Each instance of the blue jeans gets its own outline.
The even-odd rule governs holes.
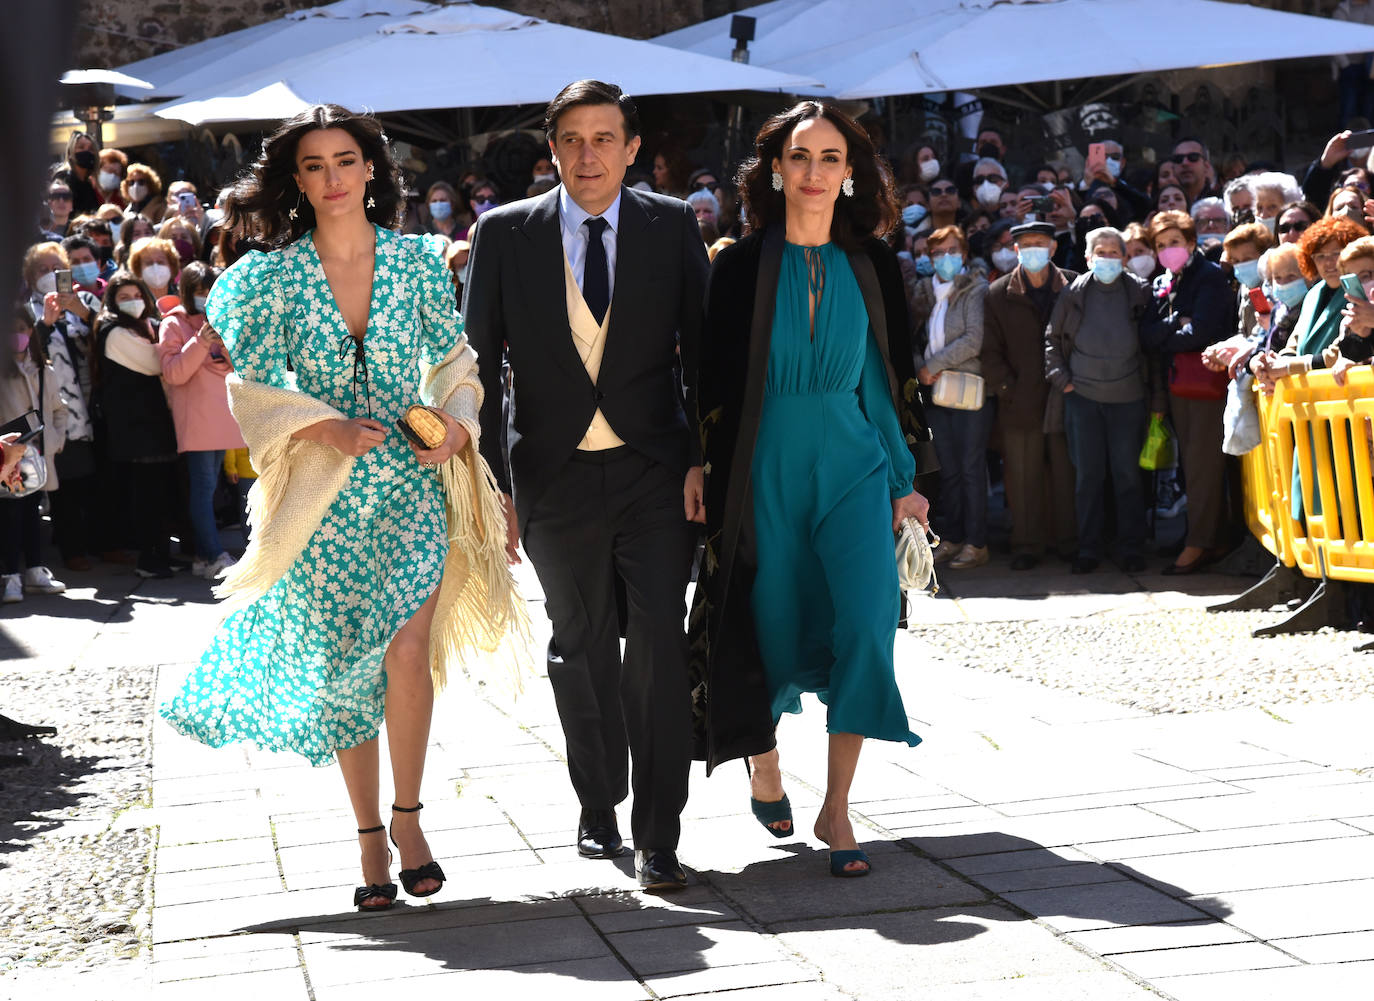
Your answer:
[[[996,398],[990,396],[981,409],[974,411],[957,410],[933,405],[927,406],[925,410],[940,465],[940,493],[932,512],[935,530],[944,540],[981,547],[987,546],[987,498],[988,484],[986,451],[996,412]]]
[[[1082,558],[1099,559],[1103,556],[1104,510],[1106,473],[1110,472],[1116,503],[1117,531],[1122,557],[1141,557],[1146,534],[1145,506],[1139,462],[1146,424],[1147,406],[1145,399],[1124,403],[1098,403],[1074,392],[1065,395],[1065,427],[1071,460],[1075,470],[1075,504],[1077,517],[1079,554]]]
[[[188,451],[185,455],[189,479],[189,512],[196,558],[212,562],[223,552],[213,507],[213,499],[224,457],[224,450],[209,451]]]

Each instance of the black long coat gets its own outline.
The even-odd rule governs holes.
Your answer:
[[[723,761],[768,751],[776,745],[770,703],[754,630],[751,595],[757,565],[750,476],[766,381],[773,317],[784,242],[782,227],[771,227],[722,250],[714,261],[708,284],[697,398],[705,472],[706,536],[705,553],[689,620],[690,664],[693,692],[695,756],[706,762],[708,772]],[[885,243],[872,238],[848,255],[864,299],[874,336],[887,361],[889,385],[919,475],[938,468],[913,366],[904,286],[897,259]]]

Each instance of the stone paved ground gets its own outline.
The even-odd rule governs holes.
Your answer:
[[[0,954],[0,997],[368,999],[404,985],[478,998],[723,998],[740,1001],[939,998],[995,1001],[1366,997],[1374,965],[1374,794],[1368,660],[1348,654],[1352,638],[1328,633],[1279,643],[1248,638],[1252,618],[1204,616],[1209,595],[1237,590],[1233,578],[1013,576],[999,563],[965,575],[946,574],[946,596],[918,603],[918,631],[898,636],[898,673],[921,748],[868,744],[854,794],[856,816],[876,870],[867,880],[831,880],[814,838],[771,840],[748,814],[743,769],[694,776],[681,849],[693,886],[674,898],[637,894],[628,862],[581,861],[572,846],[576,810],[560,759],[561,737],[546,682],[515,702],[456,683],[439,704],[424,797],[426,830],[451,879],[439,896],[380,915],[356,915],[348,907],[358,856],[338,774],[244,748],[208,751],[149,721],[149,685],[171,692],[216,619],[200,581],[144,583],[123,599],[127,579],[111,578],[92,592],[0,610],[6,712],[61,724],[61,739],[30,768],[0,771],[0,781],[29,789],[7,809],[0,884],[7,928]],[[815,704],[780,728],[784,765],[801,832],[808,832],[825,778],[822,718]],[[78,599],[83,617],[41,615]],[[127,929],[104,930],[101,913],[126,918]],[[152,848],[150,891],[137,877]],[[87,724],[108,703],[111,727]],[[46,932],[41,909],[63,900]]]

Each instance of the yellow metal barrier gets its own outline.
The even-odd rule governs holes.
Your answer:
[[[1306,577],[1374,583],[1374,368],[1362,367],[1349,371],[1345,386],[1338,386],[1330,372],[1320,371],[1280,379],[1272,398],[1258,397],[1263,442],[1245,458],[1247,521],[1255,535],[1284,565],[1297,567]],[[1294,463],[1299,468],[1300,518],[1293,517]]]

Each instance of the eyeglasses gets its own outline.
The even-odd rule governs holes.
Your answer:
[[[1001,182],[1005,182],[1006,178],[1002,175],[986,174],[982,175],[976,175],[973,179],[975,183],[980,183],[986,181],[990,181],[994,183]]]
[[[1321,263],[1333,263],[1339,261],[1340,251],[1327,253],[1315,253],[1311,255],[1314,262]]]
[[[941,185],[935,185],[930,188],[930,194],[934,196],[950,195],[958,193],[955,185],[951,184],[943,184]]]
[[[1200,162],[1203,158],[1202,154],[1198,152],[1190,152],[1182,154],[1173,154],[1169,159],[1175,164],[1181,164],[1185,162],[1194,163]]]
[[[72,201],[72,195],[70,191],[50,191],[47,198],[51,201]]]
[[[1282,235],[1292,232],[1299,233],[1303,233],[1311,224],[1306,221],[1296,221],[1294,222],[1284,223],[1277,225],[1277,232]]]
[[[1355,181],[1351,180],[1344,183],[1341,187],[1355,189],[1367,194],[1369,193],[1369,186],[1366,182]]]

